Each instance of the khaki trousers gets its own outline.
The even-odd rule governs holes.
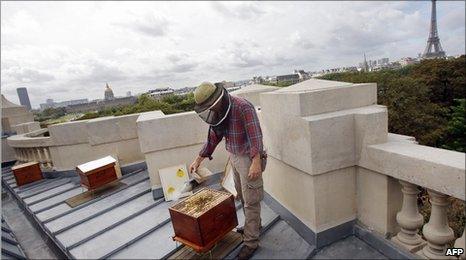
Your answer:
[[[263,198],[263,184],[262,175],[258,178],[254,180],[250,180],[248,176],[250,167],[252,162],[248,155],[238,155],[230,154],[230,159],[233,167],[235,187],[238,193],[237,197],[242,201],[245,218],[243,241],[245,245],[254,248],[258,247],[261,224],[261,219],[260,214],[261,208],[260,203]]]

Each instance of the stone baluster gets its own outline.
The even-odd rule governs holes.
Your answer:
[[[447,213],[447,209],[450,203],[448,199],[448,196],[429,189],[428,190],[432,207],[429,222],[423,226],[423,235],[427,241],[427,245],[423,248],[422,253],[425,257],[432,259],[441,259],[452,258],[450,257],[446,257],[445,255],[447,244],[454,239],[454,232],[448,225]]]
[[[17,161],[21,161],[20,149],[18,148],[14,148],[15,153],[15,157]]]
[[[43,152],[43,148],[41,147],[40,147],[36,148],[36,150],[37,152],[40,165],[45,166],[45,160],[43,156],[42,157]]]
[[[401,245],[406,248],[410,251],[413,252],[417,251],[422,248],[425,244],[425,242],[418,233],[418,230],[422,227],[423,223],[423,216],[419,212],[417,202],[417,196],[420,192],[416,185],[400,180],[399,181],[402,186],[403,199],[401,211],[397,213],[396,218],[397,222],[401,229],[399,233],[391,239],[396,243]]]
[[[32,147],[34,148],[31,148],[33,156],[34,161],[41,163],[40,162],[38,154],[38,148],[36,147]]]
[[[25,150],[26,149],[20,148],[20,158],[21,162],[25,162],[26,161]]]
[[[466,232],[466,225],[465,228],[461,237],[456,240],[454,246],[456,248],[463,248],[461,249],[466,250],[466,238],[465,240]],[[464,260],[466,259],[466,252],[465,252],[458,258]]]
[[[25,162],[29,162],[30,160],[30,150],[29,148],[25,148],[24,150],[25,152]]]
[[[53,166],[50,154],[50,151],[48,147],[44,147],[44,152],[47,164],[46,162],[46,164],[48,168],[52,168]]]

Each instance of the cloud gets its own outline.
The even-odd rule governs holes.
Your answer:
[[[310,38],[304,37],[302,36],[300,32],[296,32],[292,34],[290,38],[291,42],[294,46],[299,47],[306,50],[316,47],[316,46],[312,41]]]
[[[317,70],[341,66],[357,65],[362,59],[363,52],[371,59],[387,57],[393,60],[408,56],[415,56],[424,49],[428,35],[430,12],[430,2],[372,2],[368,1],[344,2],[205,2],[145,2],[61,2],[37,3],[1,2],[1,89],[11,100],[17,100],[16,87],[28,87],[33,107],[49,98],[60,100],[83,98],[102,98],[105,81],[110,83],[116,95],[124,95],[129,89],[134,93],[143,92],[150,88],[168,86],[177,87],[194,86],[205,80],[212,81],[248,79],[255,75],[277,75],[291,73],[294,69]],[[465,52],[464,2],[439,1],[437,6],[439,32],[443,48],[450,56]]]
[[[2,82],[5,78],[5,81],[11,81],[14,83],[39,83],[48,82],[54,80],[55,78],[54,76],[34,69],[17,67],[10,67],[4,70],[2,68]]]
[[[214,10],[215,10],[223,15],[227,18],[250,19],[256,18],[266,13],[265,11],[255,3],[247,2],[219,2],[215,1],[211,3]]]
[[[153,37],[161,37],[166,35],[169,25],[168,20],[163,17],[152,15],[154,14],[148,14],[144,16],[136,19],[130,22],[124,23],[114,23],[115,25],[127,28],[135,32],[146,36]]]

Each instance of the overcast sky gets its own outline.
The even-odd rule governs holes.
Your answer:
[[[425,48],[429,27],[431,3],[427,2],[261,2],[77,2],[7,2],[1,1],[1,92],[13,102],[18,102],[16,87],[27,87],[33,107],[45,102],[46,97],[58,101],[82,98],[94,99],[103,98],[105,82],[110,84],[116,96],[124,96],[127,90],[134,94],[158,87],[169,86],[175,88],[197,85],[203,81],[239,80],[251,78],[255,75],[274,75],[291,73],[294,69],[317,70],[334,67],[357,65],[365,52],[369,59],[388,57],[392,60],[408,56],[414,57]],[[442,46],[449,56],[465,53],[465,1],[452,2],[440,1],[437,5],[438,28]]]

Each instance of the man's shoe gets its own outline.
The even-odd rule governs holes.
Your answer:
[[[244,245],[241,250],[238,256],[238,259],[241,260],[245,260],[250,259],[253,255],[253,254],[257,249],[258,247],[253,248],[248,246]]]

